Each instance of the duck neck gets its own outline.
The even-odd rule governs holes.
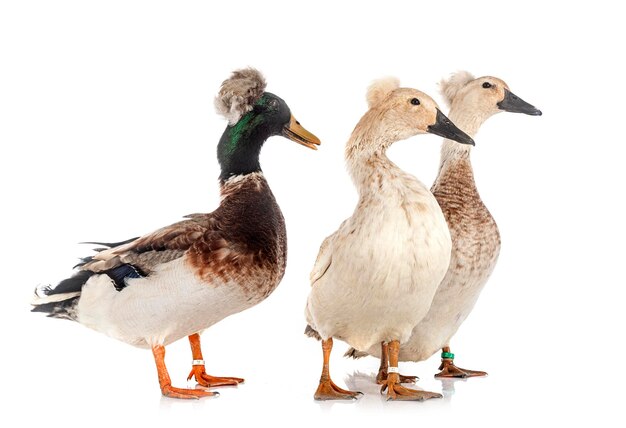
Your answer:
[[[220,182],[223,183],[230,178],[235,176],[248,174],[261,171],[259,160],[260,151],[267,137],[263,133],[261,127],[255,126],[252,114],[248,113],[234,125],[227,126],[219,142],[217,150],[218,158],[221,167]]]
[[[435,182],[436,187],[442,179],[449,174],[455,174],[456,170],[463,169],[465,178],[474,186],[475,186],[470,157],[472,146],[465,144],[461,144],[449,139],[444,139],[442,146],[440,162],[439,173]],[[469,109],[453,104],[448,116],[453,123],[471,137],[474,138],[480,127],[487,118],[474,109]]]
[[[401,169],[388,159],[386,149],[398,139],[393,136],[383,132],[379,122],[374,120],[369,120],[367,113],[355,128],[346,146],[346,162],[348,170],[360,196],[379,191],[382,185],[382,181],[386,177],[403,173]]]

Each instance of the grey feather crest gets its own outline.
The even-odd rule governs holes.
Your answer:
[[[254,104],[263,94],[266,86],[266,82],[262,74],[257,70],[253,68],[246,68],[234,71],[229,79],[225,80],[222,84],[218,94],[215,99],[215,105],[217,112],[224,116],[228,121],[231,126],[237,123],[242,116],[253,109]]]

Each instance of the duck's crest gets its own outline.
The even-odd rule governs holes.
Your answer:
[[[400,86],[400,80],[394,77],[386,77],[373,81],[368,88],[367,92],[366,97],[368,103],[368,107],[371,108],[378,104],[386,98],[389,94]]]
[[[440,92],[444,98],[449,107],[461,88],[463,88],[466,84],[475,79],[475,77],[470,73],[466,71],[458,71],[458,72],[451,74],[448,79],[442,79],[440,82]]]
[[[215,105],[217,112],[224,116],[228,121],[230,125],[234,125],[246,113],[252,110],[255,103],[262,95],[266,86],[266,82],[262,74],[257,70],[253,68],[234,70],[231,77],[223,82],[219,92],[215,99]]]

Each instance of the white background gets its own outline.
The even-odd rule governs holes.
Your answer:
[[[219,426],[287,422],[296,426],[397,424],[459,426],[590,425],[623,421],[624,286],[624,199],[626,142],[624,120],[623,14],[602,0],[585,7],[572,2],[558,8],[543,2],[388,2],[358,3],[234,2],[2,2],[0,6],[0,145],[2,298],[1,417],[19,426],[124,426],[128,421],[156,426]],[[330,362],[336,382],[368,393],[356,403],[317,403],[312,399],[321,368],[320,344],[303,336],[303,309],[308,291],[308,276],[321,242],[352,211],[357,197],[343,165],[343,147],[365,107],[364,90],[373,78],[391,75],[440,99],[436,82],[458,69],[502,77],[516,94],[544,111],[542,118],[504,113],[489,120],[479,132],[472,158],[481,195],[500,226],[503,244],[500,261],[474,312],[451,343],[460,367],[489,371],[489,378],[445,383],[432,379],[439,360],[401,364],[402,372],[421,376],[421,388],[444,392],[445,398],[424,403],[386,403],[371,380],[379,364],[373,357],[354,362],[341,357],[347,345],[337,342]],[[218,201],[216,146],[226,122],[213,111],[212,98],[232,69],[251,65],[263,70],[270,90],[285,99],[300,122],[324,142],[317,153],[275,136],[263,148],[261,163],[287,221],[290,248],[287,272],[278,290],[262,304],[213,326],[202,337],[209,373],[246,377],[245,385],[221,389],[222,397],[191,402],[161,398],[151,354],[97,334],[77,324],[28,313],[32,288],[68,277],[77,257],[90,254],[90,247],[75,244],[88,240],[117,241],[152,231],[189,213],[213,211]],[[437,170],[440,138],[421,136],[397,143],[389,152],[390,158],[430,186]],[[175,385],[185,387],[191,356],[185,340],[168,347],[167,363]]]

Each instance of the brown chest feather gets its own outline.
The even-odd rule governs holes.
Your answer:
[[[211,226],[207,228],[203,236],[195,240],[187,254],[189,263],[197,270],[199,276],[206,282],[213,283],[217,280],[226,283],[237,283],[249,294],[259,297],[266,297],[275,287],[283,276],[286,263],[286,234],[283,216],[265,180],[261,183],[252,183],[248,186],[242,185],[237,191],[224,198],[219,208],[211,214]]]
[[[440,206],[448,224],[453,243],[453,251],[451,264],[456,263],[464,265],[458,267],[483,268],[487,264],[495,262],[500,248],[500,235],[495,221],[481,199],[476,188],[471,165],[467,162],[459,162],[452,167],[448,168],[439,178],[433,187],[432,191]]]

